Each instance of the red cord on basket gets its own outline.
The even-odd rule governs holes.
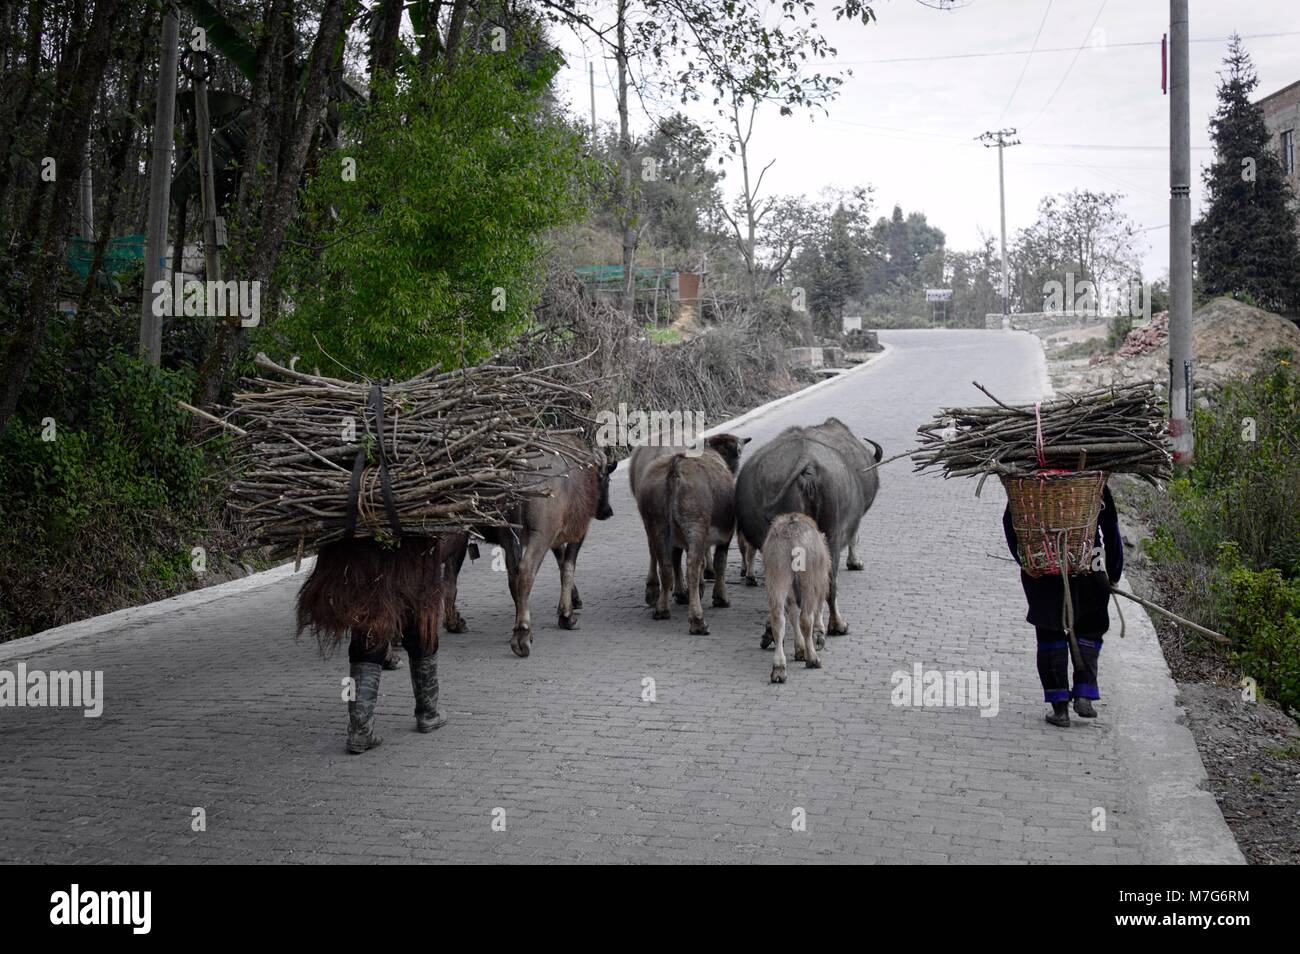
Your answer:
[[[1042,470],[1046,468],[1046,461],[1044,453],[1044,445],[1041,421],[1040,404],[1036,402],[1035,406],[1036,428],[1036,450],[1039,468]]]

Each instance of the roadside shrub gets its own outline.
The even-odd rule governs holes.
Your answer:
[[[1233,637],[1230,660],[1269,694],[1293,709],[1300,709],[1300,445],[1300,374],[1288,356],[1278,355],[1272,366],[1230,383],[1211,396],[1209,406],[1196,412],[1196,461],[1189,472],[1170,481],[1166,496],[1154,495],[1148,504],[1155,529],[1146,546],[1172,609]]]
[[[0,597],[0,639],[9,639],[133,602],[171,593],[179,577],[191,578],[189,550],[200,542],[197,526],[204,522],[204,482],[212,461],[194,442],[188,418],[174,401],[190,394],[190,375],[155,368],[114,349],[80,382],[42,392],[39,374],[0,441],[0,572],[6,582]]]
[[[1256,572],[1242,565],[1236,547],[1228,544],[1223,551],[1218,582],[1220,613],[1234,637],[1231,659],[1244,675],[1253,677],[1259,686],[1286,708],[1300,711],[1300,580],[1287,580],[1275,567]]]

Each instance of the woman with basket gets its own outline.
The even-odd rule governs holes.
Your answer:
[[[1119,581],[1123,570],[1123,547],[1116,508],[1103,474],[1094,472],[1087,476],[1100,479],[1101,505],[1087,559],[1073,558],[1064,531],[1046,531],[1075,521],[1049,520],[1032,512],[1046,495],[1040,489],[1048,485],[1041,477],[1019,478],[1031,489],[1028,495],[1020,495],[1008,484],[1009,504],[1002,519],[1009,551],[1021,566],[1021,580],[1028,604],[1027,622],[1035,626],[1037,635],[1037,666],[1046,701],[1052,708],[1045,721],[1060,728],[1070,726],[1069,706],[1072,698],[1076,714],[1083,718],[1096,718],[1093,701],[1100,698],[1097,671],[1103,636],[1109,626],[1110,585]],[[1029,506],[1024,503],[1036,484],[1040,491]],[[1084,473],[1059,475],[1067,480],[1086,477]],[[1070,657],[1074,658],[1073,687],[1070,682]],[[1022,554],[1021,539],[1029,541],[1028,552]],[[1066,584],[1068,580],[1069,602],[1065,601]],[[1013,504],[1019,512],[1013,521]]]

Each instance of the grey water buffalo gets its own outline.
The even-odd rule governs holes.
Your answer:
[[[769,609],[769,625],[774,639],[774,659],[770,678],[773,683],[786,682],[786,657],[784,651],[784,636],[787,620],[794,627],[796,643],[795,660],[804,660],[807,668],[821,668],[821,661],[816,649],[814,630],[829,592],[831,559],[823,535],[811,517],[801,513],[786,513],[773,520],[762,548]]]
[[[609,478],[618,463],[575,437],[560,438],[572,449],[570,455],[550,454],[537,459],[533,466],[539,482],[530,485],[548,495],[532,497],[506,515],[513,527],[481,528],[480,533],[487,542],[502,547],[510,590],[515,606],[515,619],[510,645],[516,656],[528,657],[532,642],[530,599],[537,572],[548,551],[553,554],[562,575],[557,613],[559,627],[570,630],[579,628],[574,610],[582,606],[574,579],[577,558],[593,518],[604,521],[613,515],[608,496]],[[450,598],[445,604],[444,614],[449,632],[463,632],[466,626],[455,605],[456,579],[465,554],[464,542],[458,551],[450,553],[446,566]]]
[[[628,462],[629,486],[635,498],[646,473],[654,463],[680,453],[698,455],[701,451],[701,445],[697,444],[691,448],[681,445],[639,445],[635,447]],[[672,547],[672,590],[675,602],[685,605],[688,601],[682,569],[683,551],[678,547]],[[656,606],[660,589],[655,551],[651,546],[645,585],[645,605]],[[711,563],[706,563],[705,581],[715,579]]]
[[[863,514],[872,505],[879,487],[878,470],[873,466],[879,463],[884,455],[881,445],[864,436],[860,441],[841,420],[832,416],[816,428],[819,438],[828,442],[843,454],[858,477],[863,492]],[[864,570],[864,565],[857,552],[857,533],[849,541],[845,568],[852,571]],[[862,442],[871,443],[875,453],[868,453]]]
[[[687,448],[658,445],[641,445],[634,448],[628,462],[628,476],[630,489],[635,500],[637,495],[638,487],[642,482],[645,474],[656,461],[684,452]],[[651,544],[649,556],[649,564],[645,585],[645,603],[649,606],[655,605],[658,599],[659,589],[658,571],[655,548]],[[681,604],[686,602],[685,588],[681,573],[681,551],[674,548],[673,557],[674,572],[673,579],[673,592]]]
[[[646,598],[654,604],[653,619],[669,619],[668,594],[684,584],[676,567],[677,554],[686,554],[685,586],[690,633],[708,634],[701,603],[702,584],[711,546],[714,575],[713,606],[728,607],[725,583],[727,554],[735,528],[734,505],[734,479],[743,445],[749,441],[727,434],[707,438],[698,456],[681,452],[657,455],[638,475],[634,492],[647,537],[655,580],[647,579]]]
[[[848,633],[848,626],[839,610],[837,599],[838,570],[842,551],[855,541],[861,519],[875,498],[880,481],[873,465],[882,453],[877,444],[874,457],[858,446],[845,425],[833,417],[818,426],[788,428],[752,455],[736,477],[736,505],[738,529],[743,541],[753,547],[761,546],[776,515],[786,513],[803,513],[812,518],[825,536],[831,556],[831,571],[828,600],[830,616],[827,632],[833,635]],[[764,637],[764,648],[769,644],[770,634]]]

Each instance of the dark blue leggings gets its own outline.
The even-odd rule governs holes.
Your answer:
[[[1070,688],[1070,654],[1067,634],[1063,631],[1037,627],[1037,664],[1046,702],[1065,702],[1073,698],[1100,699],[1097,682],[1098,662],[1103,640],[1102,634],[1076,634],[1083,666],[1075,667],[1073,689]]]

